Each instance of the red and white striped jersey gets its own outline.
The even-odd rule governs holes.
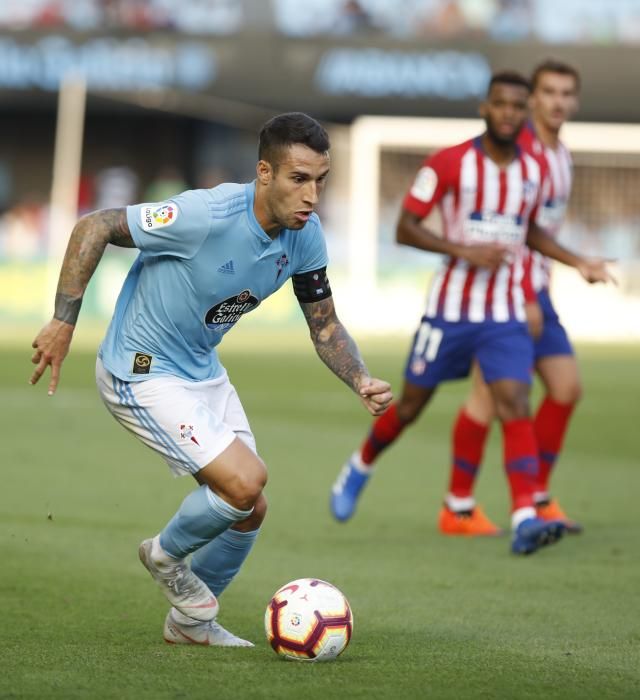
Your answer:
[[[529,122],[522,130],[518,139],[519,145],[536,159],[548,174],[548,190],[540,209],[537,223],[551,235],[556,238],[564,221],[573,181],[573,163],[569,150],[561,142],[556,149],[546,146],[538,139],[533,124]],[[536,292],[549,287],[550,282],[551,260],[536,251],[528,251],[525,261],[526,274],[530,275],[531,285]]]
[[[540,204],[543,200],[545,174],[538,161],[519,147],[515,158],[506,168],[501,168],[484,153],[480,137],[442,150],[425,160],[403,202],[404,209],[424,219],[436,204],[440,207],[443,223],[443,235],[448,240],[466,244],[488,243],[493,242],[507,245],[512,251],[511,261],[492,273],[486,268],[474,267],[462,259],[450,256],[444,257],[444,265],[436,274],[427,299],[426,317],[439,316],[450,322],[462,321],[481,322],[488,320],[503,322],[514,319],[524,321],[523,262],[526,236],[530,221],[537,218]]]

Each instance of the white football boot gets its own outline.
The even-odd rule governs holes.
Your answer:
[[[164,625],[163,635],[166,642],[173,644],[193,644],[209,646],[230,647],[254,647],[253,643],[238,637],[227,630],[215,621],[200,622],[188,618],[173,608],[167,614]]]
[[[217,616],[219,609],[218,601],[203,581],[193,573],[184,560],[176,560],[166,554],[159,544],[159,535],[151,539],[146,539],[140,544],[139,551],[140,560],[160,587],[171,604],[185,615],[196,620],[205,621],[213,620]]]

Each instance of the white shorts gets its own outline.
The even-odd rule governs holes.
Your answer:
[[[238,437],[256,453],[255,440],[237,393],[226,374],[213,380],[196,382],[165,375],[138,382],[126,382],[112,375],[98,358],[96,364],[96,381],[101,398],[116,420],[145,444],[164,457],[175,476],[194,474],[218,456]]]

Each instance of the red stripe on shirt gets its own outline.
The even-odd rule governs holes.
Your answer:
[[[468,271],[462,293],[461,308],[461,319],[467,319],[470,302],[471,289],[476,275],[476,268],[471,267]]]

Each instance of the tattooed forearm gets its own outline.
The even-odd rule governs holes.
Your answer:
[[[135,247],[128,227],[125,209],[110,209],[95,212],[80,219],[73,229],[65,255],[59,279],[55,303],[54,318],[74,325],[77,320],[85,290],[101,258],[108,243],[123,247]]]
[[[357,391],[363,378],[369,376],[366,366],[360,356],[357,346],[337,317],[332,298],[328,298],[322,301],[310,303],[302,303],[301,307],[310,330],[310,335],[319,356],[332,372],[353,389]]]

